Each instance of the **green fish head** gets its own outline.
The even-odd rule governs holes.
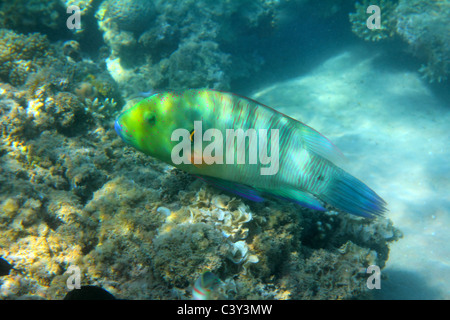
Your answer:
[[[115,122],[115,130],[123,141],[144,153],[171,164],[170,156],[174,142],[171,141],[171,135],[173,131],[178,125],[175,121],[176,120],[166,103],[162,103],[161,94],[156,94],[149,98],[143,100],[119,115]]]

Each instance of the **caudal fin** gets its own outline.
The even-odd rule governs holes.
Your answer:
[[[320,199],[342,210],[355,215],[370,218],[382,215],[387,211],[386,202],[367,186],[363,183],[354,177],[342,170],[330,183],[326,191],[319,196]]]

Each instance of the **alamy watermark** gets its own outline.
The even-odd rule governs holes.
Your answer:
[[[66,282],[67,288],[70,290],[77,289],[81,289],[81,271],[79,267],[74,265],[70,265],[72,266],[69,266],[66,272],[73,275],[69,276]]]
[[[67,14],[70,14],[66,22],[67,29],[74,30],[72,29],[81,30],[81,11],[79,7],[75,5],[72,5],[67,8]],[[366,21],[367,28],[371,29],[381,29],[381,10],[379,6],[375,5],[370,5],[365,12],[372,15]]]
[[[68,29],[73,30],[73,29],[80,30],[81,28],[81,12],[79,7],[74,5],[67,7],[67,14],[71,14],[68,18],[66,22],[66,25]]]
[[[376,29],[380,29],[381,27],[381,10],[379,6],[375,5],[371,5],[367,8],[366,13],[372,14],[371,15],[367,20],[366,22],[367,28],[372,29],[370,30]]]
[[[181,128],[174,130],[171,136],[171,141],[178,141],[182,139],[172,150],[171,155],[172,162],[177,165],[182,163],[186,164],[201,165],[224,164],[224,144],[227,151],[225,159],[226,164],[235,164],[235,150],[237,153],[236,160],[237,164],[246,164],[246,153],[248,153],[249,164],[257,164],[259,159],[260,164],[269,166],[260,168],[260,175],[273,175],[277,173],[279,169],[279,129],[270,129],[270,157],[268,154],[268,129],[249,129],[245,130],[241,129],[226,129],[226,133],[225,142],[221,130],[214,128],[208,129],[203,134],[202,125],[202,121],[194,121],[194,129],[191,133],[186,129]],[[203,149],[203,141],[212,141],[213,137],[215,139]],[[246,150],[245,138],[248,138],[248,150]],[[191,152],[192,142],[194,145],[194,153]],[[236,151],[234,147],[236,142]]]
[[[366,269],[362,269],[361,271],[366,273],[367,274],[371,274],[367,279],[366,284],[368,289],[372,290],[373,289],[381,289],[381,274],[380,267],[376,265],[371,265]]]

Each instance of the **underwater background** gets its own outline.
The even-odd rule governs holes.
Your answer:
[[[319,0],[177,0],[2,0],[0,10],[0,299],[63,299],[69,291],[68,284],[74,266],[80,271],[81,284],[101,287],[120,299],[192,299],[192,287],[206,270],[221,279],[210,298],[235,299],[450,299],[450,173],[450,90],[450,0]],[[125,145],[114,130],[114,120],[120,113],[156,91],[213,88],[247,96],[303,122],[327,136],[349,158],[343,168],[375,190],[389,204],[386,216],[372,220],[352,216],[329,206],[324,213],[274,199],[257,203],[226,193]],[[381,289],[371,288],[367,268],[373,264],[381,268]],[[371,17],[370,4],[380,7],[380,29],[369,29],[367,20]]]

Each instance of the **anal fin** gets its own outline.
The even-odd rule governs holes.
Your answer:
[[[198,175],[194,175],[198,178],[218,188],[245,198],[255,202],[261,202],[265,200],[262,196],[261,192],[249,186],[231,181],[221,179],[208,176]]]
[[[292,188],[285,188],[273,190],[264,190],[256,189],[247,185],[208,176],[198,175],[194,175],[198,178],[216,187],[231,193],[245,198],[255,202],[260,202],[264,201],[263,195],[269,195],[281,199],[296,203],[300,205],[314,210],[325,211],[325,209],[314,196],[306,192]]]

